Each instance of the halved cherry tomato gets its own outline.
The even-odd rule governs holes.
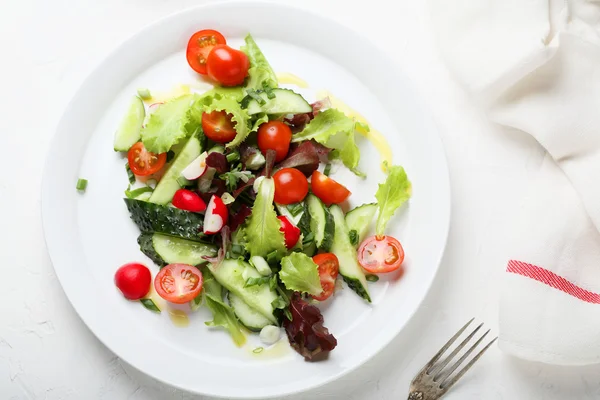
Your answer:
[[[180,189],[176,191],[172,200],[172,205],[177,208],[188,211],[200,213],[205,211],[207,207],[205,202],[202,200],[198,194],[192,191],[185,189]]]
[[[276,150],[276,157],[275,161],[278,162],[282,161],[287,155],[289,150],[292,134],[290,127],[286,124],[277,120],[264,123],[259,127],[257,137],[258,147],[265,156],[268,149]]]
[[[236,86],[242,84],[248,74],[249,66],[249,60],[245,53],[241,51],[232,48],[226,45],[216,45],[208,55],[206,63],[208,76],[219,83],[224,86]]]
[[[132,146],[128,152],[128,160],[131,171],[138,176],[146,176],[157,172],[166,164],[167,153],[157,154],[147,151],[142,142],[138,142]]]
[[[202,118],[202,127],[205,135],[210,139],[219,143],[227,143],[234,139],[236,135],[234,124],[231,119],[231,116],[224,111],[213,111],[210,113],[203,113]]]
[[[336,279],[339,273],[339,262],[334,253],[325,253],[316,255],[312,259],[318,266],[318,268],[321,284],[323,291],[319,296],[311,296],[316,300],[323,301],[330,297],[334,293]]]
[[[360,264],[367,272],[374,273],[383,273],[390,272],[399,269],[404,259],[404,251],[399,241],[393,237],[389,236],[383,236],[381,237],[373,236],[364,240],[359,247],[358,252],[358,259]]]
[[[201,74],[206,75],[207,73],[207,58],[212,49],[217,45],[222,44],[226,44],[226,40],[222,34],[214,30],[201,30],[192,35],[188,43],[186,54],[186,56],[188,63],[193,70]]]
[[[138,263],[129,263],[122,266],[116,271],[114,279],[115,284],[125,297],[130,300],[138,300],[146,296],[149,291],[152,278],[149,270],[145,265]]]
[[[301,230],[296,226],[285,216],[278,216],[277,218],[281,221],[281,225],[280,230],[284,235],[285,243],[287,249],[291,249],[295,246],[299,239],[301,234]]]
[[[341,203],[349,197],[351,193],[346,187],[318,171],[314,171],[311,178],[311,184],[312,192],[323,201],[326,205]]]
[[[275,188],[274,201],[277,203],[286,205],[296,203],[302,201],[306,196],[308,192],[308,182],[305,176],[298,170],[294,168],[283,168],[275,173],[273,176]]]
[[[172,303],[181,304],[188,302],[195,298],[200,292],[202,288],[203,280],[201,272],[194,266],[186,264],[169,264],[161,269],[159,273],[155,276],[154,284],[156,292],[164,299]]]

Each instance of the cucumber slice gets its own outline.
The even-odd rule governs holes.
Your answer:
[[[114,150],[126,152],[137,142],[140,140],[142,127],[145,117],[145,109],[143,101],[137,96],[133,96],[127,113],[121,121],[114,138]]]
[[[331,205],[330,211],[335,223],[335,232],[332,245],[330,250],[338,257],[339,263],[339,272],[350,288],[363,298],[369,302],[371,301],[368,291],[366,278],[364,273],[358,262],[356,250],[350,241],[348,229],[346,225],[344,215],[340,207],[336,205]]]
[[[272,91],[275,96],[273,99],[269,99],[266,93],[260,93],[259,96],[266,101],[262,106],[254,98],[248,102],[247,112],[250,115],[261,113],[274,114],[299,114],[312,112],[312,106],[299,94],[287,89],[273,89]]]
[[[315,243],[318,249],[328,252],[331,247],[335,229],[335,224],[333,218],[328,210],[318,197],[312,194],[307,196],[306,202],[310,215],[310,229],[315,236]]]
[[[217,255],[217,247],[211,244],[192,241],[166,235],[154,233],[154,234],[147,233],[139,235],[138,240],[141,251],[161,267],[173,263],[182,263],[197,266],[208,262],[203,258],[204,256],[213,257]]]
[[[195,241],[199,241],[205,236],[202,231],[203,223],[203,216],[199,214],[178,209],[173,207],[155,204],[148,202],[135,199],[129,199],[125,198],[124,200],[130,213],[131,218],[139,228],[142,233],[160,233]]]
[[[203,146],[200,141],[196,136],[192,136],[181,150],[167,170],[159,182],[149,200],[150,202],[158,204],[168,204],[172,199],[176,191],[181,188],[180,181],[181,172],[194,160],[201,154]]]
[[[299,213],[295,216],[290,212],[286,205],[275,203],[275,206],[279,215],[286,216],[294,225],[298,226],[304,212],[305,211],[303,211]]]
[[[349,232],[355,230],[358,235],[358,243],[360,244],[365,238],[369,231],[370,226],[378,207],[376,203],[369,203],[357,207],[347,213],[345,219],[346,224]]]
[[[264,327],[273,323],[261,314],[253,309],[236,295],[230,292],[228,294],[228,298],[230,305],[233,309],[235,314],[243,325],[252,331],[259,332]]]
[[[245,287],[246,279],[250,277],[260,278],[261,276],[252,266],[243,261],[235,259],[223,260],[219,265],[209,264],[209,268],[218,282],[224,287],[238,297],[248,305],[273,323],[277,324],[277,320],[273,314],[275,310],[272,303],[278,298],[277,293],[271,289],[268,283],[264,284]]]

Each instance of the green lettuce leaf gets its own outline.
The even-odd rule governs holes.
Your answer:
[[[242,109],[240,103],[233,97],[216,94],[215,96],[202,98],[198,104],[203,108],[203,111],[209,113],[213,111],[225,111],[232,116],[232,120],[235,124],[236,136],[233,140],[226,145],[226,147],[236,147],[244,141],[251,132],[250,117],[246,110]]]
[[[250,62],[249,77],[246,86],[247,88],[258,89],[263,89],[264,85],[265,85],[271,88],[278,88],[278,81],[275,73],[262,52],[250,34],[245,37],[246,46],[242,46],[241,50],[248,56]]]
[[[197,96],[189,94],[190,95],[184,95],[160,105],[150,117],[148,122],[141,132],[141,138],[146,149],[151,152],[158,153],[168,152],[171,147],[200,129],[200,121],[191,110]]]
[[[290,255],[285,257],[281,260],[281,268],[279,275],[282,282],[288,290],[296,291],[306,293],[317,296],[323,291],[320,281],[317,264],[309,257],[303,253],[294,252]]]
[[[280,230],[281,225],[273,206],[274,194],[275,189],[273,179],[266,178],[261,182],[251,214],[244,229],[247,251],[253,256],[259,256],[267,258],[269,254],[275,252],[279,259],[286,251],[283,233]]]
[[[203,276],[203,293],[205,304],[211,311],[213,315],[213,320],[205,323],[207,326],[216,327],[222,327],[229,332],[237,346],[241,346],[245,344],[246,338],[242,331],[242,325],[237,319],[232,309],[223,302],[223,290],[221,285],[216,281],[208,268],[204,268],[202,272]]]
[[[355,140],[355,121],[348,117],[343,113],[335,109],[328,109],[328,110],[318,113],[312,121],[300,132],[293,135],[292,142],[300,142],[312,139],[328,147],[336,150],[337,157],[350,169],[354,172],[360,175],[356,169],[360,159],[360,152]]]
[[[380,236],[384,235],[385,230],[387,223],[398,208],[410,198],[412,190],[411,184],[403,167],[399,166],[392,166],[388,168],[388,175],[385,182],[379,185],[375,196],[378,202],[379,212],[376,224],[376,234]]]

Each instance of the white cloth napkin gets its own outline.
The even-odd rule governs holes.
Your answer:
[[[433,26],[437,29],[440,48],[449,67],[456,77],[484,107],[493,121],[530,134],[546,149],[548,154],[529,193],[514,193],[524,197],[521,209],[516,210],[506,246],[506,265],[496,266],[506,270],[500,302],[500,348],[519,357],[553,364],[580,365],[600,362],[600,189],[600,1],[586,0],[553,1],[543,0],[430,0]]]

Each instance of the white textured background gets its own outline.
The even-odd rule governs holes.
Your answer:
[[[0,182],[1,269],[0,284],[0,399],[77,400],[81,399],[144,400],[200,399],[152,381],[127,366],[100,344],[76,315],[60,287],[46,253],[41,227],[39,193],[43,165],[53,128],[67,100],[94,63],[125,38],[159,17],[204,1],[180,0],[0,0]],[[495,245],[496,237],[506,230],[504,219],[519,202],[519,190],[525,187],[544,155],[532,140],[494,128],[453,82],[437,54],[426,6],[417,0],[303,0],[296,5],[319,11],[363,33],[395,56],[399,66],[411,78],[433,111],[444,141],[449,160],[453,194],[453,219],[447,250],[440,273],[420,311],[405,330],[384,352],[342,380],[292,399],[405,399],[408,385],[415,372],[463,322],[474,315],[497,331],[497,284],[505,263]],[[561,368],[523,362],[503,355],[495,346],[446,398],[450,399],[600,399],[600,367]]]

